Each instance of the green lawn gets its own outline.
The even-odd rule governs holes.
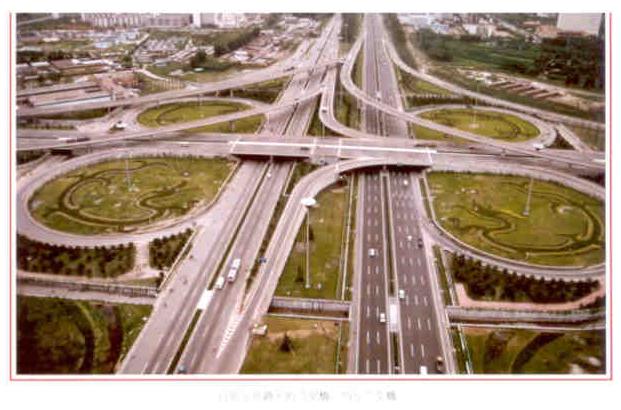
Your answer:
[[[534,179],[529,216],[524,215],[530,180],[524,177],[483,174],[461,174],[434,172],[427,175],[435,211],[440,225],[465,242],[475,247],[500,256],[542,265],[566,265],[585,266],[603,262],[605,254],[605,232],[604,205],[601,201],[567,187]]]
[[[547,374],[576,372],[585,373],[603,373],[605,369],[605,346],[604,331],[571,331],[560,333],[542,333],[530,330],[478,328],[471,327],[464,330],[475,373],[498,374],[506,373],[519,374],[523,373],[534,374]]]
[[[247,105],[238,103],[228,102],[215,102],[208,101],[200,103],[195,102],[177,103],[173,103],[151,108],[141,113],[138,117],[138,122],[143,125],[149,127],[158,127],[178,123],[189,122],[232,113],[245,110],[249,108]],[[210,125],[192,129],[191,132],[234,132],[251,133],[256,131],[262,122],[264,116],[253,116],[234,121],[232,125],[228,122]]]
[[[540,134],[538,128],[532,124],[516,116],[503,113],[472,109],[444,109],[440,110],[428,111],[419,115],[423,118],[428,119],[440,124],[492,138],[512,142],[522,142],[534,138]]]
[[[471,141],[454,136],[442,133],[429,128],[414,124],[409,124],[410,134],[414,136],[417,139],[435,141],[443,141],[452,143],[457,144],[469,144]]]
[[[339,322],[269,317],[265,317],[264,321],[268,326],[268,334],[264,336],[254,336],[251,346],[241,370],[241,374],[334,374],[336,370],[336,361],[339,332]],[[343,342],[340,351],[340,368],[342,373],[346,369],[348,324],[342,324],[341,335]],[[287,352],[280,349],[285,333],[289,337],[292,343],[292,350]]]
[[[347,186],[334,186],[318,194],[317,198],[318,206],[311,210],[310,224],[312,232],[310,263],[311,280],[312,288],[305,289],[306,243],[306,226],[305,221],[299,231],[293,248],[278,284],[275,295],[286,296],[333,299],[337,297],[337,286],[340,269],[341,244],[347,204]]]
[[[105,161],[72,171],[45,184],[35,192],[29,201],[30,210],[37,220],[53,229],[75,233],[90,234],[110,232],[131,231],[138,227],[158,221],[184,215],[195,207],[209,203],[214,197],[233,167],[234,163],[223,159],[177,157],[153,158],[132,158],[127,163],[123,160]]]
[[[140,332],[151,311],[151,306],[115,304],[47,298],[17,297],[17,371],[21,374],[45,374],[114,373],[114,367],[125,355]]]

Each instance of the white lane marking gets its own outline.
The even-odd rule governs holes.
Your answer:
[[[402,256],[400,259],[401,264],[404,265],[405,263],[405,258]]]
[[[376,317],[379,317],[379,308],[377,305],[376,310]]]
[[[427,327],[430,332],[431,330],[431,323],[429,318],[427,318]]]
[[[423,285],[424,287],[425,283],[425,279],[423,275],[421,273],[420,277],[422,286]]]
[[[370,296],[370,284],[367,284],[367,292],[366,290],[367,296]]]
[[[367,305],[366,310],[366,317],[369,318],[370,318],[370,307],[371,306]]]
[[[379,346],[380,342],[380,334],[378,330],[376,333],[376,342]]]
[[[379,274],[379,266],[376,266],[375,269],[375,274]]]
[[[380,364],[380,360],[378,358],[376,362],[377,364],[377,373],[380,374],[381,372]]]
[[[416,293],[414,296],[414,304],[418,306],[419,303],[418,296]]]
[[[413,260],[410,256],[409,261],[410,266],[413,266]]]
[[[370,372],[370,363],[369,359],[366,359],[366,373],[369,374]]]
[[[413,273],[411,277],[413,285],[416,285],[416,278],[414,274]]]
[[[424,359],[425,355],[425,351],[424,346],[425,345],[421,344],[421,355]]]
[[[409,331],[411,328],[411,319],[408,315],[407,320],[407,327]]]
[[[426,296],[424,296],[423,299],[424,305],[427,306],[428,306],[428,300]]]
[[[366,344],[370,344],[370,335],[368,330],[366,333]]]
[[[378,285],[376,285],[375,290],[375,294],[378,295],[379,293],[379,289]]]
[[[419,256],[417,259],[417,264],[420,268],[421,264],[421,261]]]
[[[370,275],[371,273],[371,266],[367,266],[367,275]]]
[[[420,318],[417,318],[417,326],[418,330],[421,330],[421,323]]]
[[[410,296],[406,295],[405,302],[406,306],[409,306],[409,297]]]
[[[414,346],[411,342],[410,347],[410,354],[411,358],[414,358],[414,354],[415,354],[414,350]]]
[[[404,284],[407,284],[407,276],[405,274],[402,276],[402,280]]]

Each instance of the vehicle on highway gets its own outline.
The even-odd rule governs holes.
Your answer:
[[[412,241],[413,238],[412,235],[407,235],[406,239],[408,240],[406,241]]]
[[[428,374],[427,367],[425,366],[420,366],[420,372],[418,372],[422,375],[426,375]]]
[[[179,365],[177,369],[177,373],[181,374],[185,374],[187,373],[187,369],[185,365],[181,364],[182,365]]]
[[[310,147],[306,146],[302,146],[301,148],[300,146],[300,150],[303,151],[310,151]]]
[[[379,318],[379,322],[382,323],[386,323],[386,317],[385,313],[381,312],[383,313],[380,313]]]
[[[119,120],[114,124],[112,128],[116,130],[122,130],[126,129],[127,125],[126,123],[121,120]]]
[[[321,112],[322,112],[326,113],[328,110],[327,105],[326,107],[325,105],[321,107]]]
[[[374,248],[370,248],[368,252],[369,257],[373,257],[377,256],[377,250]]]
[[[403,185],[406,186],[408,186],[409,185],[409,181],[406,179],[403,180]]]
[[[232,261],[227,277],[228,281],[231,282],[235,281],[238,272],[241,265],[241,260],[240,258],[236,258]]]
[[[440,373],[444,373],[444,361],[443,357],[439,356],[437,356],[436,359],[436,370]]]
[[[423,247],[423,243],[422,238],[419,237],[417,243],[418,248],[422,248]]]
[[[379,101],[381,101],[381,92],[378,90],[376,93],[376,99]]]
[[[216,289],[221,289],[224,287],[225,283],[225,279],[223,276],[219,276],[216,281],[215,286]]]
[[[400,300],[404,300],[405,298],[405,290],[403,289],[399,289],[398,294],[398,296]]]

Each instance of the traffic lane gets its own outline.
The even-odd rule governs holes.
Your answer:
[[[395,223],[403,228],[395,231],[397,246],[397,265],[400,272],[399,278],[399,286],[404,290],[405,298],[400,301],[401,310],[404,363],[407,372],[419,372],[422,365],[426,366],[430,374],[436,372],[436,358],[442,355],[440,340],[438,333],[438,324],[433,305],[428,267],[425,250],[419,246],[418,239],[421,232],[418,223],[417,211],[414,205],[414,197],[409,185],[412,183],[411,175],[404,173],[395,173],[391,185],[395,194]]]
[[[365,215],[363,227],[363,261],[361,286],[359,290],[361,295],[360,311],[361,317],[360,321],[359,344],[360,348],[359,359],[359,373],[374,373],[387,374],[389,365],[387,340],[388,336],[388,328],[387,323],[380,323],[380,314],[386,314],[385,284],[384,277],[385,273],[383,264],[384,248],[382,231],[383,227],[381,212],[379,179],[377,174],[365,176]],[[375,249],[377,253],[374,257],[369,255],[370,249]]]

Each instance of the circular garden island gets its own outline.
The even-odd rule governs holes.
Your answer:
[[[420,117],[444,125],[483,136],[509,142],[523,142],[534,138],[540,135],[540,130],[532,123],[517,116],[498,111],[494,111],[465,108],[452,108],[427,111],[420,114]]]
[[[204,102],[182,102],[166,104],[150,108],[144,111],[138,115],[137,120],[140,124],[146,127],[157,127],[179,123],[188,122],[199,120],[222,115],[229,114],[248,109],[247,105],[235,102],[206,101]],[[252,133],[257,131],[263,120],[263,116],[257,115],[229,122],[219,123],[196,128],[189,130],[191,132],[218,132],[222,133],[229,132]]]
[[[462,241],[485,252],[518,261],[541,265],[556,266],[586,266],[603,263],[605,256],[605,228],[604,205],[602,201],[568,187],[540,180],[533,180],[529,205],[528,197],[530,178],[517,176],[482,174],[461,174],[445,172],[433,172],[427,175],[436,217],[441,226]]]
[[[109,160],[76,169],[43,184],[29,199],[29,209],[35,219],[49,228],[66,232],[86,235],[122,232],[135,232],[140,228],[158,222],[180,217],[199,207],[206,205],[212,200],[234,167],[234,162],[215,158],[170,157],[138,157],[134,158]]]

